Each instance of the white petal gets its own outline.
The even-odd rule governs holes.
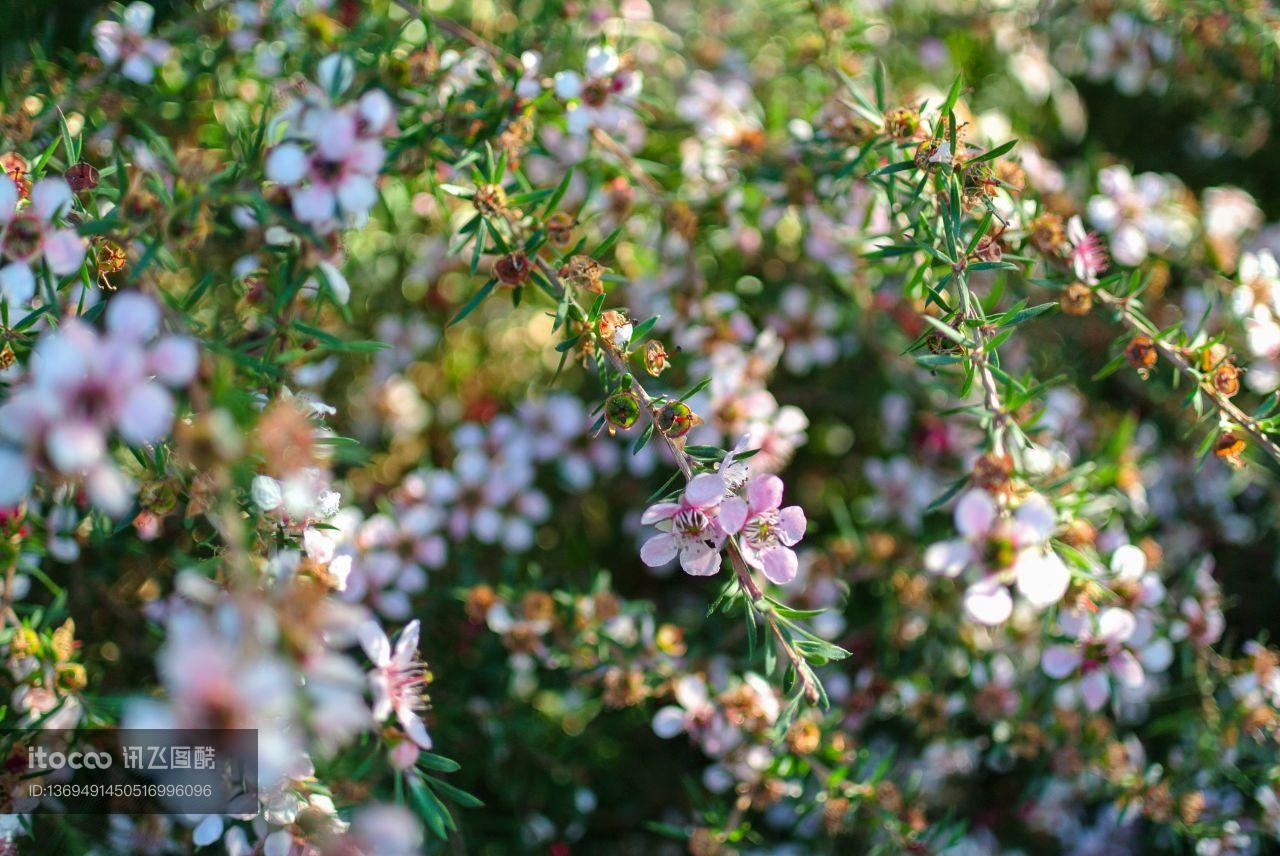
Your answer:
[[[1007,588],[996,580],[988,578],[977,582],[969,586],[965,593],[964,600],[965,609],[970,618],[980,623],[992,626],[1000,624],[1008,619],[1012,611],[1012,599]]]
[[[1117,607],[1111,607],[1102,611],[1098,619],[1098,638],[1106,643],[1118,644],[1127,640],[1133,634],[1136,627],[1136,620],[1132,613],[1127,610]]]
[[[1144,573],[1146,569],[1146,557],[1144,552],[1138,547],[1131,544],[1125,544],[1117,549],[1111,558],[1110,565],[1111,570],[1119,579],[1130,581],[1139,579]]]
[[[659,738],[668,739],[674,737],[684,731],[685,719],[685,713],[681,708],[674,706],[667,706],[658,710],[653,719],[652,726],[654,732]]]
[[[158,383],[148,382],[133,389],[126,399],[116,423],[122,437],[131,444],[140,445],[156,442],[168,434],[173,424],[175,406],[171,394]]]
[[[955,523],[959,532],[967,538],[979,537],[990,530],[998,514],[994,499],[984,490],[970,490],[961,497],[954,512]]]
[[[160,321],[160,309],[152,298],[137,292],[120,292],[113,296],[108,304],[106,312],[106,326],[111,333],[132,341],[146,341],[153,337],[158,330]]]
[[[33,475],[25,456],[15,450],[7,448],[0,448],[0,508],[7,508],[16,505],[26,497],[31,487]]]
[[[308,158],[302,148],[292,143],[286,143],[274,148],[267,157],[264,168],[266,179],[285,185],[296,185],[308,172]]]
[[[559,98],[567,100],[578,97],[581,92],[582,86],[581,78],[575,71],[563,71],[555,75],[554,82],[555,93]]]
[[[1017,564],[1016,581],[1019,592],[1038,608],[1044,608],[1060,601],[1067,591],[1070,581],[1070,571],[1056,553],[1050,553],[1021,557]]]
[[[382,667],[390,663],[391,655],[391,647],[386,635],[376,621],[370,620],[360,625],[358,632],[359,640],[364,651],[375,666]]]

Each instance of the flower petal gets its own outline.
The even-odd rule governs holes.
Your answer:
[[[726,488],[723,478],[717,474],[705,473],[692,478],[687,485],[683,495],[684,501],[689,505],[696,508],[705,508],[716,505],[725,498]]]
[[[676,558],[678,550],[675,536],[669,533],[660,533],[650,538],[641,548],[640,557],[645,564],[650,567],[660,567],[668,564]]]
[[[1042,609],[1060,601],[1065,594],[1070,584],[1070,573],[1064,562],[1056,554],[1051,551],[1047,553],[1024,556],[1018,560],[1016,567],[1016,582],[1019,592],[1035,606]]]
[[[1007,588],[996,579],[986,578],[970,585],[964,594],[964,604],[966,612],[974,621],[991,626],[1000,624],[1008,619],[1012,611],[1012,599]]]
[[[776,509],[780,506],[783,492],[783,481],[775,475],[769,474],[761,474],[751,479],[747,487],[747,496],[750,509],[754,512]]]
[[[967,538],[975,538],[983,535],[990,530],[998,514],[994,500],[987,492],[980,490],[970,490],[963,495],[958,502],[954,512],[955,525],[960,533]]]
[[[1082,658],[1079,649],[1073,646],[1059,644],[1047,647],[1041,656],[1041,666],[1046,675],[1052,678],[1060,680],[1074,673],[1081,663]]]
[[[775,546],[761,552],[761,566],[766,577],[776,584],[783,585],[791,582],[795,579],[798,568],[798,561],[795,551],[788,547],[782,546]]]

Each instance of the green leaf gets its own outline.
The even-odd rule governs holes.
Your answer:
[[[477,292],[459,311],[450,322],[448,326],[452,326],[458,323],[472,313],[494,289],[497,283],[496,279],[489,279]]]
[[[984,153],[968,160],[967,164],[973,164],[995,159],[1012,150],[1018,141],[1016,140],[1011,140]]]

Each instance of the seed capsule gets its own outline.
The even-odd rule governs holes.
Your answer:
[[[672,401],[664,404],[657,415],[656,422],[658,429],[667,436],[676,439],[683,437],[687,434],[702,421],[685,403],[678,401]]]
[[[628,390],[612,394],[606,401],[604,412],[606,421],[610,427],[611,435],[614,429],[627,430],[635,424],[640,414],[640,404],[635,394]]]

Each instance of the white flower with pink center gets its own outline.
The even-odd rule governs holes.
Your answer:
[[[17,185],[6,176],[0,176],[0,249],[10,263],[0,269],[0,290],[11,308],[31,302],[36,290],[35,274],[32,269],[43,260],[51,273],[60,278],[78,271],[86,255],[86,243],[73,228],[58,226],[59,221],[71,210],[72,192],[65,179],[43,179],[31,187],[30,202],[19,207],[20,195]]]
[[[644,512],[642,523],[655,525],[660,533],[648,539],[641,549],[641,558],[649,567],[662,567],[678,557],[683,569],[693,576],[712,576],[720,569],[720,551],[729,533],[722,526],[720,520],[721,506],[726,497],[726,484],[718,474],[704,473],[691,479],[677,502],[656,503]]]
[[[1141,688],[1145,679],[1143,664],[1128,646],[1139,627],[1133,612],[1112,606],[1103,610],[1097,617],[1096,626],[1086,623],[1080,628],[1075,643],[1051,645],[1042,654],[1041,667],[1049,677],[1060,680],[1076,676],[1075,689],[1089,711],[1097,711],[1104,707],[1111,696],[1113,680],[1129,688]]]
[[[735,496],[724,501],[720,513],[720,525],[729,533],[739,534],[742,553],[748,564],[761,569],[769,580],[777,584],[786,584],[795,579],[798,566],[797,556],[793,548],[804,535],[807,523],[803,510],[798,506],[781,507],[783,483],[776,475],[763,474],[753,477],[746,485],[746,500]]]
[[[433,744],[419,713],[426,708],[426,667],[418,655],[420,623],[415,619],[403,628],[393,650],[386,635],[376,622],[370,621],[360,626],[359,635],[360,643],[375,667],[368,673],[374,697],[373,714],[375,722],[382,722],[393,713],[407,736],[419,747],[429,750]]]
[[[607,46],[592,46],[587,52],[584,72],[564,71],[555,74],[554,87],[556,95],[569,103],[566,115],[567,127],[570,134],[580,136],[595,128],[608,132],[617,131],[629,115],[631,106],[641,91],[642,77],[640,72],[623,66],[615,50]]]
[[[387,156],[381,139],[395,132],[395,106],[384,91],[373,89],[355,101],[339,105],[331,103],[353,83],[354,69],[332,56],[322,61],[318,77],[322,86],[280,116],[276,123],[287,127],[285,138],[268,153],[263,170],[267,179],[289,189],[291,209],[297,219],[324,234],[343,226],[362,226],[377,199],[377,178]]]
[[[172,48],[166,41],[150,36],[154,15],[153,7],[144,2],[133,2],[124,9],[120,21],[102,21],[94,26],[92,32],[94,43],[100,57],[106,65],[120,64],[121,75],[137,84],[147,84],[153,81],[156,66],[164,63]]]
[[[1011,582],[1035,608],[1043,609],[1061,600],[1070,582],[1070,571],[1047,543],[1055,525],[1055,516],[1051,505],[1039,494],[1031,494],[1011,514],[1001,510],[992,496],[984,490],[970,490],[961,496],[954,513],[955,524],[961,538],[931,545],[924,554],[924,567],[932,573],[954,578],[967,570],[978,576],[968,585],[964,597],[965,612],[974,620],[985,625],[999,625],[1011,616],[1013,604],[1007,585]]]

